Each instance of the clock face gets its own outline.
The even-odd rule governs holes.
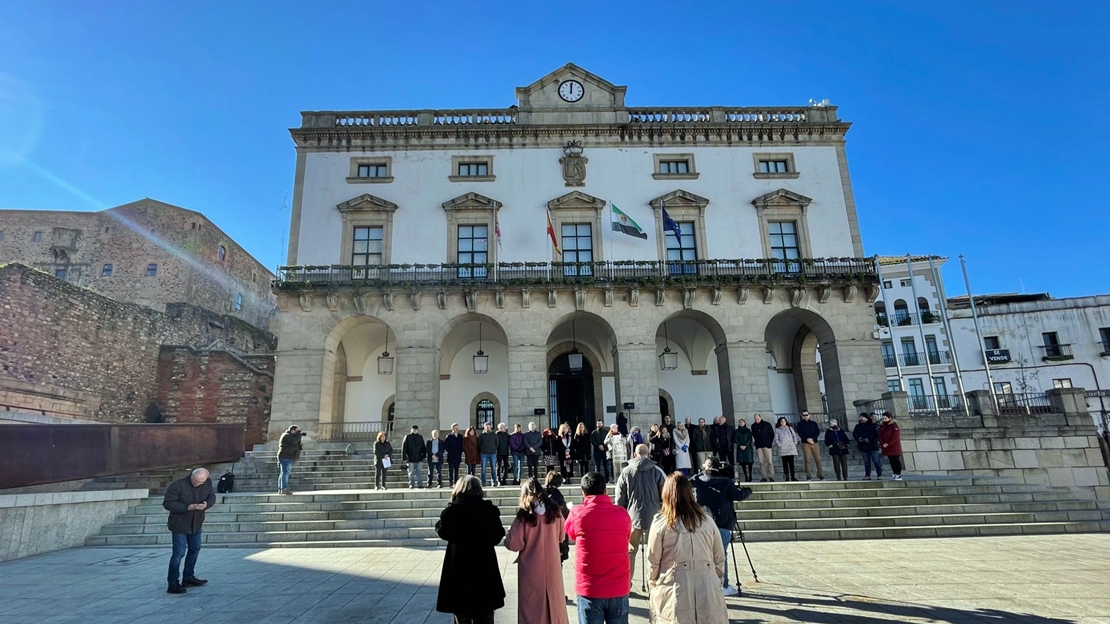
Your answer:
[[[568,80],[561,83],[558,89],[558,93],[562,99],[568,102],[576,102],[582,98],[584,94],[584,89],[581,83],[575,80]]]

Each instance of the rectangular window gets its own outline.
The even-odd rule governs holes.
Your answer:
[[[659,169],[658,173],[663,174],[684,174],[689,173],[689,162],[685,160],[672,160],[670,161],[664,160],[659,162]]]
[[[387,177],[388,173],[388,169],[386,164],[361,164],[357,166],[357,177],[362,178],[378,178]]]
[[[55,277],[62,280],[65,280],[67,275],[67,270],[63,268],[58,268],[60,269],[55,269],[54,274]]]
[[[226,258],[226,248],[222,245],[218,245],[218,261],[223,262]]]
[[[458,225],[458,263],[462,265],[484,265],[489,262],[488,253],[489,242],[488,237],[489,225]],[[479,267],[459,267],[459,277],[467,277],[484,278],[488,274],[485,266]]]
[[[901,382],[897,379],[887,379],[888,392],[892,392],[901,391]]]
[[[896,367],[895,352],[892,342],[884,341],[881,346],[884,365],[891,368]]]
[[[1001,349],[1000,342],[1000,338],[997,336],[986,336],[982,339],[984,340],[984,345],[987,350],[996,350]]]
[[[243,297],[241,293],[236,295],[235,306],[235,311],[239,311],[242,309],[243,301]]]
[[[33,233],[33,242],[41,242],[42,240],[43,233],[41,231],[37,231]]]
[[[937,404],[941,409],[946,409],[950,407],[950,400],[947,391],[946,382],[943,377],[933,377],[933,387],[936,398]]]
[[[1073,387],[1071,378],[1062,378],[1060,379],[1053,379],[1053,387],[1056,389],[1069,388]]]
[[[916,410],[923,410],[929,407],[927,398],[925,394],[923,380],[919,378],[911,378],[909,381],[909,394],[912,408]]]
[[[770,222],[768,225],[771,253],[772,258],[784,260],[792,260],[800,258],[800,250],[797,235],[797,224],[793,221],[785,221],[781,222]]]
[[[457,175],[461,177],[466,177],[489,176],[489,167],[487,162],[460,162],[458,165]]]
[[[785,173],[789,172],[788,161],[784,159],[780,160],[759,160],[759,173]]]
[[[103,277],[111,277],[113,273],[113,264],[105,264],[102,266],[101,275]]]
[[[883,287],[887,289],[891,289],[892,287],[892,281],[890,280],[885,280],[883,283]]]
[[[593,263],[592,224],[562,224],[561,233],[563,256],[563,261],[567,263]],[[592,275],[592,266],[564,266],[564,275]]]
[[[934,335],[926,335],[925,340],[926,350],[930,364],[936,365],[941,363],[941,358],[937,343],[936,336]]]
[[[906,366],[917,366],[921,364],[916,348],[914,340],[912,337],[903,337],[901,341],[903,357],[903,364]]]
[[[383,261],[383,249],[384,227],[380,226],[371,226],[367,227],[353,227],[352,265],[360,267],[371,266],[380,266]],[[360,277],[365,277],[364,270]]]
[[[1100,335],[1101,351],[1103,355],[1110,353],[1110,328],[1099,328]]]
[[[667,265],[671,275],[682,274],[697,274],[697,265],[692,262],[697,260],[697,253],[695,235],[695,222],[678,222],[679,235],[675,234],[673,230],[668,230],[665,235],[667,261],[675,263]],[[686,265],[681,261],[691,262]]]
[[[902,279],[901,281],[900,279],[900,286],[905,287],[909,287],[910,285],[910,280],[906,279]]]
[[[1011,382],[994,382],[995,393],[1003,395],[1013,395],[1013,390]]]
[[[158,265],[153,263],[147,265],[146,272],[146,276],[156,276],[157,274]]]
[[[1070,355],[1070,351],[1066,351],[1065,346],[1060,344],[1057,332],[1042,332],[1043,347],[1045,352],[1045,357],[1061,357],[1066,355]]]

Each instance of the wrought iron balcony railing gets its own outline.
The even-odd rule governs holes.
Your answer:
[[[279,290],[346,286],[391,287],[481,286],[634,285],[646,287],[746,284],[781,284],[828,283],[875,284],[877,280],[873,259],[863,258],[825,258],[791,260],[755,259],[686,261],[623,261],[579,263],[527,262],[488,264],[409,264],[362,266],[337,265],[325,266],[288,266],[279,268],[274,287]]]
[[[1073,359],[1071,344],[1055,344],[1051,345],[1041,345],[1040,347],[1044,352],[1043,360],[1064,360]]]

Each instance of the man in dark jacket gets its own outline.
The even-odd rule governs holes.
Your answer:
[[[278,461],[280,468],[278,494],[293,494],[289,488],[289,480],[293,465],[299,458],[302,450],[302,438],[303,434],[296,425],[291,425],[281,437],[279,443]]]
[[[529,473],[532,478],[537,478],[539,471],[539,461],[541,454],[541,448],[543,440],[541,432],[537,431],[535,422],[528,423],[528,432],[524,433],[524,442]]]
[[[804,458],[804,464],[807,480],[812,480],[811,463],[815,464],[818,479],[824,480],[820,448],[820,431],[818,423],[812,420],[809,411],[802,411],[800,421],[796,424],[795,429],[801,441],[801,448]]]
[[[463,437],[460,431],[458,423],[453,423],[451,431],[446,437],[444,441],[444,445],[446,453],[446,459],[449,470],[449,483],[453,485],[459,479],[459,467],[462,460],[462,448]]]
[[[675,429],[676,425],[670,415],[664,415],[662,425],[661,423],[661,428],[666,429],[668,433],[672,436]]]
[[[408,469],[409,489],[423,488],[423,463],[427,454],[426,444],[419,432],[419,426],[413,425],[410,433],[404,438],[402,446],[402,454],[407,464]]]
[[[497,436],[498,444],[497,459],[498,465],[498,480],[501,485],[507,484],[509,480],[509,475],[511,470],[510,458],[511,454],[510,435],[508,432],[506,423],[500,423],[498,426]]]
[[[772,459],[772,448],[775,438],[774,429],[770,423],[762,420],[761,414],[754,414],[751,428],[753,440],[761,470],[761,482],[774,481],[774,467]]]
[[[873,463],[876,470],[876,479],[881,480],[882,476],[882,464],[878,439],[878,428],[871,417],[866,413],[860,413],[858,423],[853,429],[853,437],[857,443],[858,449],[863,457],[865,465],[865,475],[864,480],[871,480],[871,469]]]
[[[698,466],[702,465],[713,453],[714,448],[710,429],[707,424],[704,418],[700,418],[697,426],[690,431],[691,442],[690,446],[690,450],[695,452],[696,461]]]
[[[732,531],[737,522],[733,503],[744,499],[742,492],[735,485],[730,478],[720,475],[721,463],[714,457],[704,463],[703,471],[691,479],[698,504],[710,511],[719,530],[725,550],[726,557],[722,591],[725,596],[738,595],[739,589],[729,586],[728,573],[728,547],[732,540]]]
[[[483,486],[497,486],[496,462],[497,458],[499,442],[497,435],[492,429],[492,424],[486,421],[483,432],[478,437],[478,442],[481,461],[481,479]],[[486,476],[487,464],[490,472],[489,482],[487,481]]]
[[[510,450],[513,463],[513,472],[515,485],[520,485],[523,468],[527,456],[525,443],[521,425],[519,423],[514,425],[514,431],[509,437]]]
[[[438,430],[431,431],[431,437],[426,444],[426,454],[428,461],[428,478],[427,487],[431,488],[433,481],[433,474],[436,479],[437,487],[442,488],[442,465],[445,455],[445,446],[442,440],[440,440]]]
[[[196,578],[195,573],[195,566],[202,544],[202,527],[205,517],[205,511],[217,503],[212,482],[209,477],[209,471],[203,468],[197,468],[187,477],[175,481],[168,487],[164,496],[163,507],[169,512],[168,527],[172,535],[172,553],[168,570],[168,594],[186,594],[186,587],[198,587],[206,584],[207,580]],[[184,556],[184,574],[179,582],[179,574],[181,562]]]
[[[636,554],[645,535],[651,527],[652,520],[661,508],[661,491],[666,478],[662,469],[650,457],[650,450],[647,444],[639,444],[634,451],[634,457],[621,472],[616,486],[617,505],[627,510],[632,521],[632,530],[629,541],[630,572],[634,574]]]
[[[722,415],[717,418],[715,423],[711,428],[711,434],[715,455],[720,460],[723,465],[733,465],[734,428],[727,423],[726,417]]]
[[[607,452],[605,440],[609,430],[605,425],[603,421],[599,420],[596,423],[597,427],[591,434],[590,440],[593,450],[593,458],[595,471],[605,476],[606,483],[611,482],[613,477],[612,473],[611,464],[607,460],[606,454]]]

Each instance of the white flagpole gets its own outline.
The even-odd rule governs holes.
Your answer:
[[[986,350],[980,326],[978,314],[970,284],[966,267],[966,262],[962,253],[959,257],[968,297],[981,353],[983,358],[984,368],[987,377],[988,389],[996,415],[998,412],[998,402],[990,369],[990,364],[986,354]]]

